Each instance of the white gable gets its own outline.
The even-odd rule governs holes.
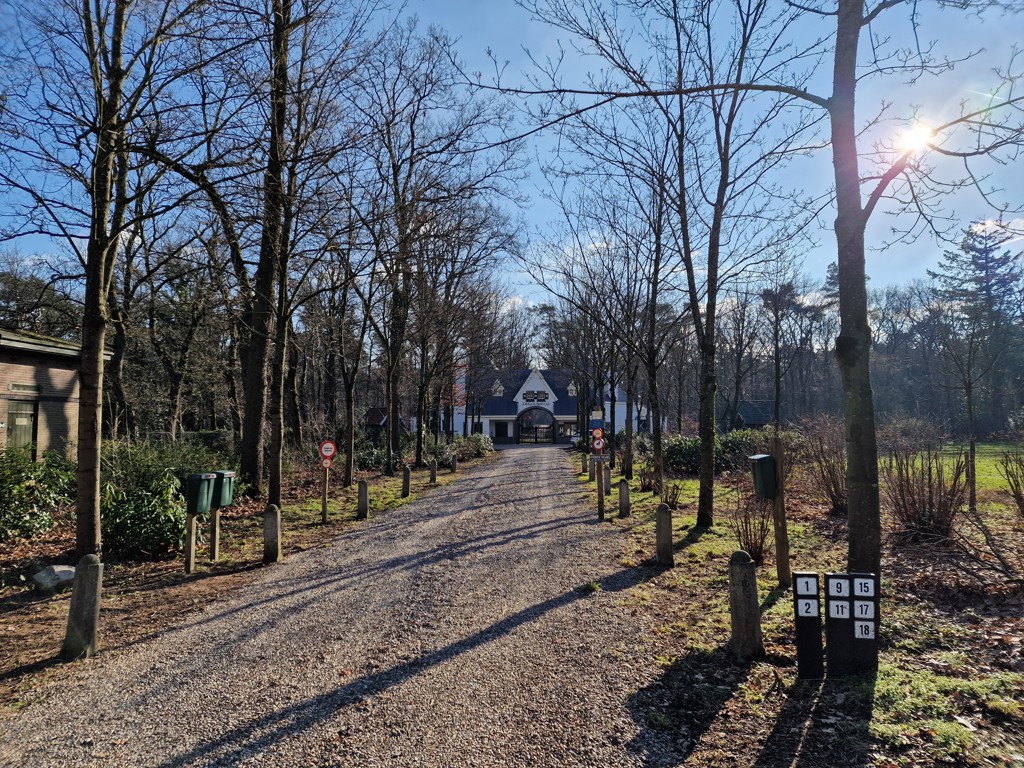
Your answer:
[[[514,397],[518,411],[531,407],[542,407],[553,411],[553,405],[558,399],[539,369],[535,368],[530,373],[526,380]]]

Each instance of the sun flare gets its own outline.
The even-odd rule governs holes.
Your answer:
[[[933,129],[923,124],[919,123],[898,134],[897,145],[904,152],[908,152],[915,153],[927,150],[934,136]]]

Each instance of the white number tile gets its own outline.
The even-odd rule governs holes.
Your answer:
[[[854,631],[854,637],[857,639],[875,639],[875,626],[874,622],[859,622],[855,622]]]
[[[819,615],[819,605],[817,600],[799,600],[797,606],[799,616],[806,616],[813,617]]]

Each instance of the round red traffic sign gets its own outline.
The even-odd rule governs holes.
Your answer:
[[[594,440],[593,446],[595,450],[600,451],[605,447],[605,441],[599,438]]]
[[[332,440],[326,440],[321,443],[319,451],[322,458],[329,459],[335,456],[337,452],[337,446]]]
[[[333,465],[332,459],[328,458],[323,458],[321,461],[321,466],[326,469],[330,469]]]
[[[595,428],[592,432],[592,437],[596,440],[603,438],[603,430],[600,428]]]

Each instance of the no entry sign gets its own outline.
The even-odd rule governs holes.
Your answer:
[[[331,459],[337,454],[337,445],[332,441],[326,440],[321,443],[319,451],[320,455],[323,459]]]

